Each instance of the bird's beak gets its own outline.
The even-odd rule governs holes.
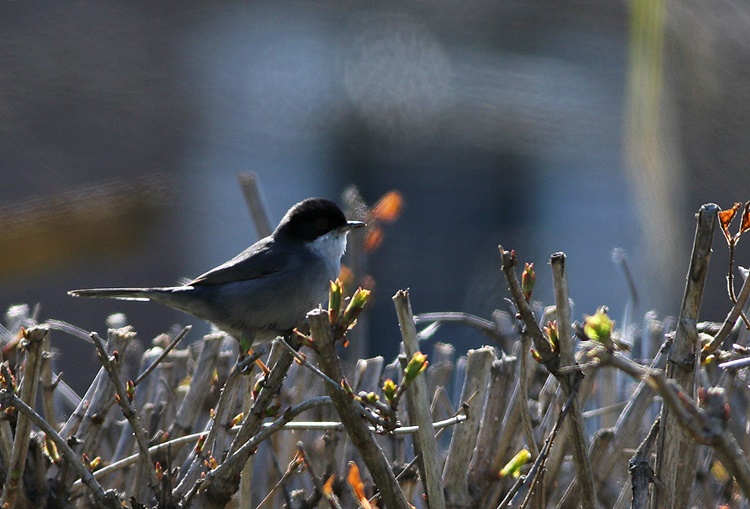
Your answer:
[[[366,226],[366,223],[359,221],[348,221],[346,226],[344,228],[346,231]]]

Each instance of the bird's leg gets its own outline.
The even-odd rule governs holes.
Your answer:
[[[249,363],[244,363],[245,360],[250,357],[255,357],[254,362],[261,370],[265,377],[271,371],[260,358],[259,356],[255,356],[252,347],[255,337],[255,331],[244,331],[239,339],[239,356],[237,362],[238,366],[241,366],[240,373],[247,374],[250,372]]]

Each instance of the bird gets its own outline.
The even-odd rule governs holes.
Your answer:
[[[156,302],[179,310],[211,323],[240,342],[241,356],[256,342],[267,341],[279,336],[287,335],[304,320],[306,313],[327,300],[329,281],[335,280],[340,274],[342,257],[346,249],[348,232],[366,226],[364,222],[348,220],[335,202],[322,198],[308,198],[292,206],[269,236],[261,239],[228,261],[183,284],[165,287],[77,289],[68,292],[70,296]]]

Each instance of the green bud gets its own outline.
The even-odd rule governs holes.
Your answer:
[[[127,382],[126,387],[126,394],[129,401],[132,402],[135,394],[135,386],[133,381],[129,379]]]
[[[531,453],[526,449],[522,449],[502,468],[499,474],[499,477],[505,477],[511,475],[515,478],[519,477],[522,467],[531,460]]]
[[[427,355],[423,354],[424,353],[417,351],[413,356],[406,366],[404,373],[404,379],[408,382],[414,379],[417,375],[425,370],[429,364],[427,360]]]
[[[340,314],[343,296],[343,291],[341,282],[338,278],[334,281],[330,281],[329,296],[329,304],[328,308],[329,314],[329,319],[331,324],[335,324]]]
[[[550,321],[544,329],[544,333],[545,333],[554,353],[559,351],[559,336],[556,321]]]
[[[380,400],[379,399],[378,395],[373,392],[365,393],[364,391],[359,394],[358,399],[364,403],[369,404],[373,404]]]
[[[360,314],[361,314],[370,294],[370,291],[359,287],[351,298],[343,314],[342,321],[342,329],[347,330],[352,326]]]
[[[388,403],[392,402],[392,401],[396,395],[398,388],[397,384],[391,378],[386,379],[382,388],[383,393],[385,398]]]
[[[534,264],[532,263],[526,263],[524,269],[522,273],[522,290],[524,297],[527,302],[530,301],[532,293],[534,288],[535,282],[535,271],[533,270]]]
[[[584,320],[584,334],[591,340],[599,342],[608,347],[613,347],[613,345],[611,337],[615,322],[611,320],[607,314],[607,307],[600,307],[593,316],[586,316]]]
[[[543,360],[541,356],[538,352],[538,351],[533,348],[529,349],[533,359],[533,360],[540,364],[544,361]]]

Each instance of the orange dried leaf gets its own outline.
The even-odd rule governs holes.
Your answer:
[[[360,506],[366,509],[373,509],[364,491],[364,485],[361,479],[359,469],[354,461],[349,461],[349,471],[347,477],[348,482],[352,488]]]
[[[740,229],[740,234],[744,233],[750,229],[750,200],[745,205],[743,213],[742,218]]]
[[[379,221],[387,223],[391,223],[398,219],[402,211],[404,202],[403,198],[400,192],[396,191],[390,191],[383,196],[373,207],[371,211],[371,217]]]
[[[732,207],[732,208],[720,211],[718,214],[719,221],[726,239],[729,243],[731,240],[731,235],[729,232],[729,227],[732,221],[733,220],[742,204],[736,201]]]
[[[335,480],[335,476],[331,475],[326,481],[323,488],[324,494],[328,495],[332,495],[333,493],[333,487]]]
[[[292,472],[296,470],[305,463],[305,459],[304,454],[301,450],[298,449],[288,467],[287,471]]]

